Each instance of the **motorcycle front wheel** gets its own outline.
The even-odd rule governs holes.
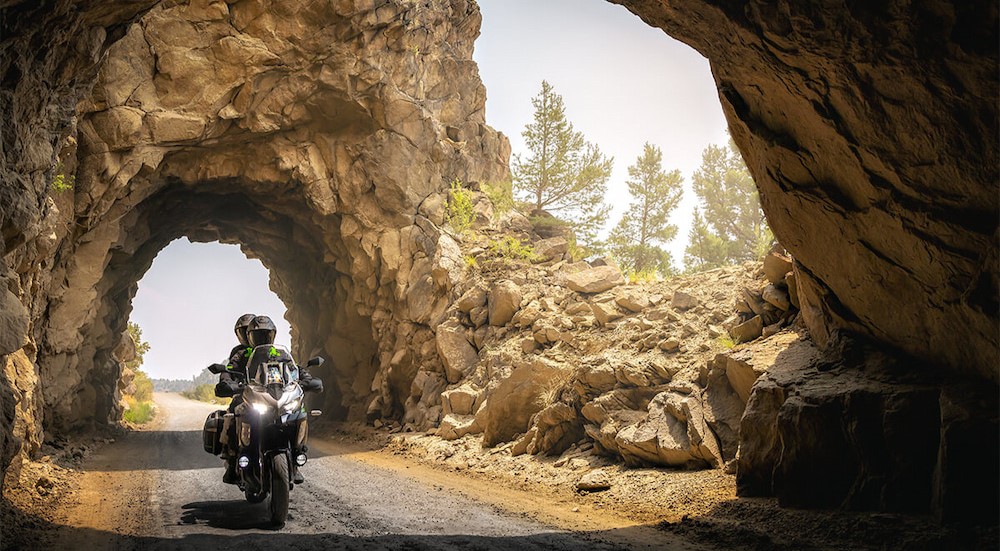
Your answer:
[[[278,527],[283,526],[286,522],[289,504],[289,480],[290,476],[288,460],[285,454],[278,454],[271,459],[272,463],[271,476],[271,487],[269,509],[272,524]]]

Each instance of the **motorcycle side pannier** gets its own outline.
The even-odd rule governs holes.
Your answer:
[[[210,414],[206,419],[203,431],[203,442],[205,451],[214,455],[219,455],[222,451],[222,446],[220,439],[223,429],[225,410],[218,410]]]

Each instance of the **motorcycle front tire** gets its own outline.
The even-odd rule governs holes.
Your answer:
[[[290,476],[288,460],[286,454],[278,454],[272,457],[271,482],[269,509],[272,524],[278,527],[284,526],[288,514],[290,486],[289,482]]]

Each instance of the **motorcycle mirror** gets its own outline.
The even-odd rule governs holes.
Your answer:
[[[317,417],[323,414],[321,410],[311,410],[309,414],[312,417]]]
[[[214,374],[220,374],[226,371],[226,366],[218,363],[214,363],[207,367],[209,371]]]
[[[307,362],[307,366],[310,367],[317,367],[323,364],[325,360],[321,357],[316,356],[318,357],[314,357]]]

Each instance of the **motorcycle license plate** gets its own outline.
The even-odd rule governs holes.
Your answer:
[[[280,366],[276,365],[268,365],[266,373],[267,379],[266,384],[283,384],[282,372]]]

